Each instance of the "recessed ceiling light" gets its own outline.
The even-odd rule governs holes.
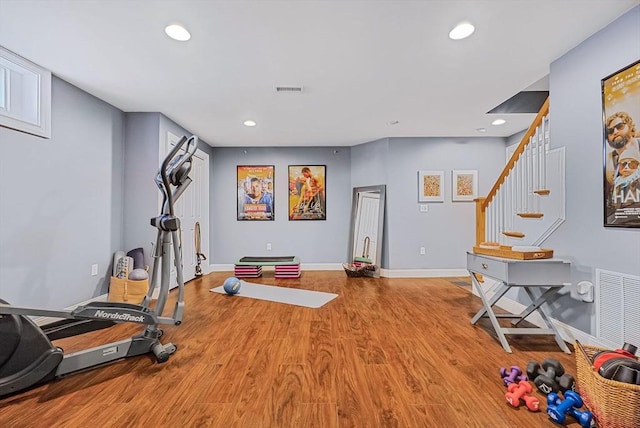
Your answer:
[[[393,120],[389,122],[389,125],[393,125],[391,126],[399,124],[399,121],[397,120]]]
[[[190,32],[182,26],[178,24],[172,24],[165,27],[165,33],[171,38],[178,41],[188,41],[191,37]]]
[[[461,22],[452,29],[449,34],[449,38],[453,40],[460,40],[469,37],[475,31],[475,27],[471,23],[467,22]]]
[[[256,126],[257,123],[255,121],[251,120],[247,120],[243,122],[245,126],[249,127],[253,127]]]
[[[486,132],[486,128],[476,128],[476,131],[482,133]]]
[[[506,120],[502,119],[495,119],[491,124],[495,126],[502,125],[506,123]]]

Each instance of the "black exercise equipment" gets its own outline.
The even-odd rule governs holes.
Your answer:
[[[564,392],[568,390],[575,390],[575,381],[573,377],[565,373],[565,369],[560,362],[552,358],[546,358],[540,364],[536,361],[530,361],[527,366],[527,375],[534,383],[540,392],[546,395],[552,392]]]
[[[184,311],[184,284],[182,270],[182,251],[179,238],[180,220],[174,213],[174,204],[193,180],[188,177],[193,156],[197,149],[198,137],[182,138],[170,151],[162,163],[154,181],[164,196],[160,216],[151,219],[151,224],[158,229],[155,249],[151,283],[147,294],[140,305],[111,302],[92,302],[78,307],[70,311],[60,311],[10,306],[8,302],[0,299],[0,397],[80,371],[90,369],[125,358],[152,353],[158,363],[164,362],[178,349],[174,343],[162,344],[159,339],[163,334],[158,324],[181,325]],[[65,355],[63,349],[53,345],[50,341],[110,327],[123,321],[141,324],[145,327],[141,334],[126,339],[89,349]],[[172,264],[176,267],[178,291],[178,296],[172,317],[162,316],[170,288],[170,275]],[[58,318],[62,320],[43,326],[38,326],[29,316]],[[159,282],[159,293],[156,304],[151,308],[152,295]],[[175,261],[171,260],[172,248]]]
[[[628,343],[624,343],[623,348],[609,351],[602,351],[595,354],[592,358],[593,365],[599,374],[605,378],[617,381],[636,385],[640,385],[640,362],[635,356],[638,347]]]

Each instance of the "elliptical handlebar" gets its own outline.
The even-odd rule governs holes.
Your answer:
[[[163,193],[163,214],[169,214],[173,216],[175,199],[183,192],[179,188],[186,184],[191,167],[191,160],[197,150],[198,144],[198,137],[194,135],[190,137],[183,136],[180,140],[170,151],[162,162],[155,181],[158,186]],[[178,154],[185,144],[186,142],[186,146],[182,154]],[[176,187],[175,193],[171,191],[171,185]]]

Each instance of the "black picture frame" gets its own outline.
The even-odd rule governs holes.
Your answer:
[[[288,170],[289,184],[288,188],[289,192],[288,201],[288,217],[290,221],[309,220],[326,220],[326,165],[289,165]]]
[[[237,165],[237,221],[271,221],[275,220],[275,165]]]
[[[640,150],[640,59],[601,80],[603,137],[603,223],[605,227],[640,228]]]

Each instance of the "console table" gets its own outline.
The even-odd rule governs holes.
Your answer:
[[[551,321],[548,311],[542,305],[558,292],[570,279],[570,263],[560,259],[515,260],[478,254],[467,252],[467,269],[471,275],[472,282],[483,304],[483,308],[479,310],[471,320],[471,324],[476,324],[480,318],[488,317],[503,347],[508,353],[512,352],[505,335],[510,334],[538,334],[553,335],[560,348],[566,353],[571,353],[555,326]],[[519,314],[496,314],[493,310],[494,304],[512,288],[523,288],[532,302]],[[489,299],[474,274],[485,276],[500,281],[495,294]],[[546,328],[532,327],[534,328],[516,327],[522,321],[533,312],[538,312],[546,324]],[[511,323],[514,327],[510,328],[501,327],[497,318],[507,318],[514,319]]]

